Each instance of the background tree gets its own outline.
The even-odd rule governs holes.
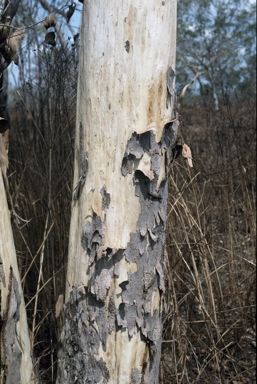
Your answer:
[[[252,100],[256,93],[253,80],[255,79],[255,43],[256,39],[255,30],[256,25],[254,4],[247,0],[213,1],[200,1],[182,0],[178,6],[178,29],[177,52],[177,85],[182,99],[189,86],[196,82],[204,104],[208,99],[217,110],[220,102],[229,93],[237,92],[237,97],[241,98],[246,96]],[[209,97],[205,97],[208,92]]]

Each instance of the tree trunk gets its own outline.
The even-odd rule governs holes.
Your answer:
[[[168,185],[168,171],[172,147],[175,143],[178,121],[172,123],[174,98],[174,74],[176,30],[176,1],[110,0],[106,2],[85,0],[82,23],[78,88],[74,186],[68,262],[66,300],[59,358],[58,383],[158,383],[162,333],[162,298],[165,287],[163,265]]]
[[[24,384],[32,382],[36,383],[33,371],[32,354],[27,322],[26,312],[21,285],[18,268],[10,220],[10,214],[7,203],[1,169],[0,170],[0,210],[1,214],[0,225],[0,268],[1,290],[1,375],[0,382],[8,384]]]

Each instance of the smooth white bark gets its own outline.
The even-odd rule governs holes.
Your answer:
[[[68,276],[70,285],[87,282],[87,259],[81,245],[81,229],[85,222],[91,220],[93,211],[107,223],[105,230],[105,247],[125,249],[130,237],[131,232],[135,231],[140,209],[140,205],[133,186],[133,174],[124,178],[121,173],[121,165],[127,143],[133,132],[144,133],[151,124],[156,130],[156,140],[160,141],[164,126],[171,120],[173,104],[166,108],[167,88],[167,71],[169,66],[175,67],[176,21],[176,1],[149,1],[145,4],[138,0],[128,1],[111,0],[105,3],[98,1],[84,1],[83,17],[81,34],[80,71],[78,83],[77,123],[74,189],[79,177],[79,129],[81,121],[84,130],[83,143],[84,150],[89,153],[87,176],[82,199],[73,206],[70,233],[69,261]],[[107,213],[102,210],[102,195],[100,190],[104,187],[111,197],[111,203]],[[129,53],[125,48],[127,40],[129,44]]]

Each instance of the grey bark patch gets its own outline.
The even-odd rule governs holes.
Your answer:
[[[175,147],[177,143],[178,130],[179,126],[179,122],[180,121],[176,120],[175,121],[168,123],[165,125],[163,139],[163,144],[164,144],[166,148],[171,148],[171,149]],[[167,159],[167,163],[170,164],[172,155],[170,151],[167,152],[168,157]]]
[[[134,157],[133,155],[127,155],[125,156],[124,157],[122,163],[121,171],[123,176],[126,176],[128,174],[132,174],[133,169]]]
[[[122,162],[121,171],[123,176],[125,176],[129,173],[131,174],[133,170],[134,158],[139,159],[143,156],[144,152],[144,145],[142,145],[142,141],[146,139],[145,138],[146,134],[142,135],[138,135],[138,134],[134,132],[128,142],[126,148],[124,156]]]
[[[144,154],[144,150],[141,145],[139,141],[139,135],[135,133],[133,133],[127,144],[126,151],[127,155],[132,154],[136,159],[140,159],[143,155]]]
[[[105,211],[110,208],[109,207],[111,199],[110,198],[110,194],[106,192],[105,187],[102,187],[100,191],[100,192],[102,196],[102,211]]]
[[[162,186],[157,193],[156,186],[146,177],[140,172],[136,172],[137,176],[136,177],[136,195],[140,198],[141,206],[141,213],[139,217],[137,225],[137,229],[139,230],[141,235],[144,236],[147,234],[148,228],[155,232],[155,228],[156,216],[159,216],[159,212],[161,208],[161,204],[160,200],[163,196],[162,191]],[[160,227],[159,231],[163,231],[164,225],[163,227],[164,222],[163,221],[159,223]],[[141,203],[147,201],[147,204],[143,204]]]
[[[137,368],[134,368],[132,372],[131,379],[131,384],[140,384],[141,382],[141,378],[142,376],[140,372]]]
[[[130,50],[130,42],[127,40],[125,43],[125,49],[128,54]]]
[[[108,258],[109,257],[106,257],[96,262],[92,268],[90,275],[91,278],[90,291],[96,296],[97,300],[105,301],[107,294],[107,290],[109,289],[114,273],[114,267],[113,260]]]
[[[161,265],[159,261],[156,264],[156,270],[159,276],[159,287],[162,292],[165,292],[165,284],[164,269],[162,265]]]
[[[175,73],[171,66],[168,68],[167,77],[167,94],[166,107],[168,108],[172,103],[172,98],[174,101],[175,95],[175,90],[174,85]]]
[[[122,326],[120,327],[125,328],[128,330],[128,334],[132,337],[136,330],[137,322],[137,311],[136,306],[123,303],[121,303],[119,307],[119,310],[117,314],[117,320],[118,326]]]
[[[99,347],[102,342],[101,337],[103,337],[96,328],[92,326],[92,322],[90,318],[90,311],[88,311],[88,305],[92,310],[96,311],[98,316],[101,316],[102,304],[96,305],[96,299],[90,295],[85,295],[73,288],[69,301],[65,306],[65,321],[61,336],[61,346],[59,350],[59,366],[57,383],[62,384],[76,383],[81,384],[93,383],[95,384],[100,383],[107,384],[110,376],[105,363],[102,359],[96,359],[95,357],[98,353]],[[92,300],[94,305],[92,306]]]
[[[121,257],[119,250],[118,252],[94,262],[89,269],[89,280],[88,287],[85,287],[85,293],[79,292],[73,287],[70,296],[70,300],[66,304],[64,313],[65,321],[61,337],[61,347],[59,357],[59,370],[57,383],[107,383],[109,378],[109,373],[103,360],[95,358],[99,353],[100,344],[103,351],[106,351],[106,345],[107,335],[117,329],[115,299],[114,293],[110,294],[107,307],[106,302],[106,298],[113,276],[119,272],[115,266]]]
[[[83,250],[87,252],[89,259],[89,264],[91,265],[94,261],[97,255],[97,251],[99,247],[103,245],[104,239],[105,228],[103,223],[100,217],[93,213],[92,221],[87,221],[84,225],[84,226],[82,230],[81,242]]]
[[[172,141],[171,139],[171,147],[174,148],[172,147],[176,144],[177,134],[178,136],[179,121],[177,120],[173,122],[171,127],[172,131],[172,135],[171,135],[173,139]]]
[[[119,309],[117,315],[117,322],[118,326],[120,326],[124,328],[128,327],[127,326],[127,323],[125,309],[125,303],[121,303],[119,306]]]
[[[108,308],[108,324],[107,322],[108,329],[108,333],[110,333],[114,331],[115,329],[116,317],[116,313],[115,298],[114,291],[113,291],[109,301]]]
[[[5,288],[6,286],[5,275],[3,267],[3,261],[2,263],[1,253],[0,256],[0,275],[1,283],[2,283]]]
[[[158,289],[159,283],[159,279],[156,273],[155,265],[156,257],[151,257],[145,252],[137,262],[137,272],[133,273],[129,273],[129,280],[127,285],[123,287],[122,297],[123,301],[122,306],[120,304],[118,322],[122,320],[122,325],[125,326],[125,321],[130,337],[136,330],[135,321],[143,336],[157,344],[161,336],[161,332],[159,335],[159,339],[155,338],[153,340],[152,334],[157,326],[158,332],[161,328],[161,312],[158,313],[159,319],[159,324],[156,324],[156,319],[151,314],[151,300],[154,291]]]
[[[96,259],[94,263],[90,265],[89,270],[89,279],[88,290],[95,296],[97,300],[105,301],[109,289],[114,276],[119,276],[119,271],[118,264],[122,256],[119,250],[113,252],[111,248],[107,248],[104,258]]]
[[[130,241],[127,246],[127,248],[124,253],[127,261],[130,262],[136,262],[140,256],[141,255],[143,254],[147,246],[147,240],[146,236],[141,235],[140,232],[136,232],[131,234]]]
[[[88,165],[88,153],[84,151],[83,143],[83,139],[84,135],[82,123],[80,121],[79,132],[79,157],[78,155],[79,161],[79,179],[73,193],[73,201],[77,201],[79,198],[81,194],[85,181],[87,175]]]

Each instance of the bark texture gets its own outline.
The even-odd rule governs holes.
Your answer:
[[[174,98],[174,77],[176,26],[176,1],[160,2],[153,0],[143,2],[138,0],[126,1],[111,0],[104,3],[100,0],[84,2],[81,37],[76,140],[74,188],[71,223],[65,312],[59,357],[58,383],[152,383],[158,383],[162,328],[162,297],[165,287],[163,267],[163,252],[165,236],[168,183],[167,177],[172,147],[176,140],[177,122],[172,123]]]
[[[33,371],[32,357],[25,307],[20,280],[10,220],[10,214],[7,203],[2,175],[0,170],[0,210],[1,214],[0,225],[0,269],[1,291],[1,378],[0,382],[8,384],[19,384],[36,383]]]

